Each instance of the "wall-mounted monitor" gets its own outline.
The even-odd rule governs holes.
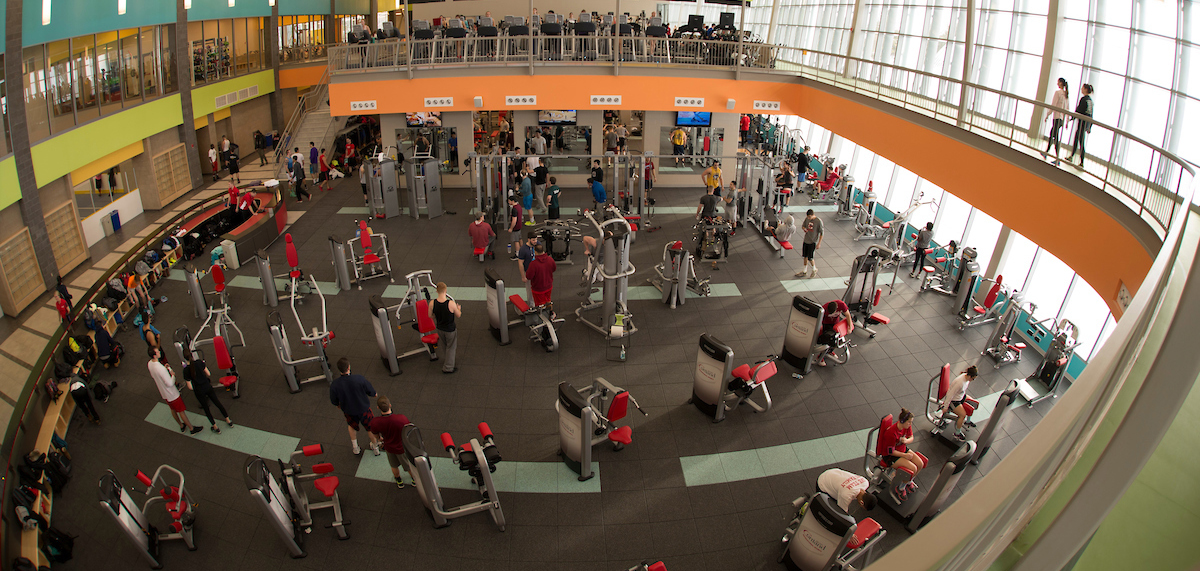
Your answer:
[[[539,125],[577,125],[577,114],[576,110],[540,110],[538,120]]]
[[[427,127],[441,126],[440,112],[429,112],[407,113],[407,125],[410,127]]]
[[[684,112],[682,111],[677,113],[676,125],[686,127],[711,126],[711,112]]]

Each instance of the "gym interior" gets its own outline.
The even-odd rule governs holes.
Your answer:
[[[101,3],[8,0],[5,76],[24,78],[24,100],[6,103],[0,245],[0,396],[7,419],[4,558],[65,569],[352,568],[442,569],[471,565],[511,568],[550,563],[565,569],[758,569],[1193,568],[1200,557],[1182,538],[1197,527],[1184,470],[1198,361],[1185,345],[1197,294],[1188,287],[1195,255],[1194,148],[1187,145],[1187,69],[1148,64],[1145,45],[1171,46],[1184,62],[1194,50],[1191,4],[1086,11],[1072,1],[1036,3],[1014,12],[968,5],[923,10],[884,2],[740,5],[629,2],[544,9],[489,0],[460,17],[438,3],[389,6],[390,1]],[[329,389],[342,358],[404,417],[399,490],[388,461],[361,432],[353,449]],[[145,328],[155,331],[170,370],[203,360],[222,408],[211,424],[190,388],[180,388],[189,426],[180,425],[147,367]],[[929,48],[944,24],[963,54],[938,62],[887,53],[885,42]],[[531,237],[555,265],[552,290],[536,292],[517,253]],[[1132,63],[1118,70],[1080,30],[1124,29]],[[453,337],[435,325],[439,282],[461,310]],[[907,410],[919,469],[889,457]],[[871,501],[849,504],[820,479],[837,468]],[[1131,100],[1153,88],[1165,116],[1133,110]],[[526,164],[536,207],[514,217]],[[1084,84],[1100,86],[1095,109],[1074,106]],[[1066,108],[1050,102],[1061,74],[1072,90]],[[1032,41],[1019,25],[1000,34],[1002,16],[1040,27]],[[496,233],[482,246],[467,231],[479,219]],[[951,396],[969,366],[978,371],[962,399]],[[556,219],[543,205],[558,186]]]

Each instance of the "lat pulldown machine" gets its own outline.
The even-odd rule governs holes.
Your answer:
[[[290,342],[281,316],[274,310],[267,317],[267,322],[277,358],[283,370],[290,392],[295,393],[300,391],[302,384],[324,379],[332,383],[334,376],[328,362],[326,351],[327,345],[336,336],[328,327],[325,299],[315,279],[311,274],[305,279],[299,267],[298,255],[290,233],[285,236],[287,259],[291,269],[288,274],[292,292],[296,292],[299,283],[307,283],[309,288],[317,294],[321,307],[320,328],[313,326],[311,331],[307,331],[297,309],[297,295],[289,295],[292,312],[300,332],[302,344],[316,349],[316,355],[299,359],[293,359]],[[324,374],[302,379],[297,377],[297,367],[308,363],[318,363]]]

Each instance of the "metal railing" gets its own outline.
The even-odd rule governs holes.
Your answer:
[[[280,63],[284,65],[297,64],[325,60],[328,54],[327,49],[338,44],[302,44],[304,45],[282,47],[280,50]]]

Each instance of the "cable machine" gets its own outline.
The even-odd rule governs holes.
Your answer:
[[[578,321],[601,333],[609,341],[624,339],[637,332],[627,302],[628,278],[637,270],[629,260],[631,235],[630,224],[615,207],[607,206],[601,214],[602,221],[597,220],[594,213],[587,211],[583,215],[597,230],[599,237],[595,250],[590,255],[585,275],[587,297],[582,306],[575,311]],[[600,320],[592,321],[584,317],[584,312],[601,309]],[[621,343],[619,360],[624,360],[626,344]],[[602,299],[592,300],[591,295],[602,290]],[[591,287],[597,279],[602,280],[602,288]]]
[[[311,274],[305,279],[302,272],[299,268],[298,255],[290,233],[285,236],[288,263],[291,269],[288,274],[292,292],[296,292],[299,283],[306,282],[311,290],[317,294],[321,308],[320,328],[314,326],[308,331],[296,308],[298,295],[294,294],[289,296],[291,309],[301,335],[301,343],[316,349],[316,355],[293,360],[290,342],[282,317],[277,311],[272,311],[266,318],[276,356],[283,370],[290,392],[295,393],[300,392],[302,384],[324,379],[331,383],[334,377],[328,361],[326,350],[328,343],[334,338],[334,334],[328,327],[326,305],[323,295],[315,279]],[[298,378],[297,367],[309,363],[320,364],[323,374],[307,378]]]

